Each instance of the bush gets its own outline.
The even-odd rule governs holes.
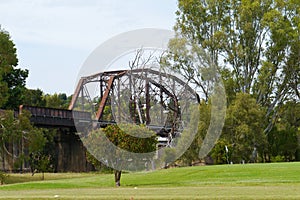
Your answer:
[[[271,157],[271,161],[274,162],[284,162],[285,161],[285,157],[280,155],[278,155],[274,157]]]
[[[231,155],[232,151],[232,145],[231,145],[223,139],[219,139],[219,140],[215,145],[211,152],[211,156],[215,163],[216,164],[229,164],[229,160],[230,160],[229,156]],[[228,151],[227,153],[226,151],[226,146]]]
[[[8,175],[1,171],[0,172],[0,183],[2,186],[5,182],[8,176]]]

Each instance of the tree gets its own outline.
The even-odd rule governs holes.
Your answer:
[[[185,165],[191,166],[193,163],[199,161],[199,152],[203,143],[203,141],[207,133],[208,128],[210,123],[209,124],[211,117],[211,101],[207,102],[203,101],[200,104],[199,108],[194,108],[194,110],[191,114],[193,115],[191,116],[193,120],[197,120],[200,122],[197,122],[191,123],[191,127],[188,127],[188,130],[184,130],[178,142],[178,148],[179,150],[184,149],[188,145],[191,138],[194,138],[191,143],[183,154],[178,160],[180,162]],[[196,134],[191,133],[193,129],[197,129],[198,130]]]
[[[177,21],[175,26],[176,36],[169,44],[169,54],[167,58],[175,70],[179,69],[188,77],[192,77],[196,76],[194,83],[201,87],[205,96],[206,101],[208,100],[209,82],[202,78],[203,72],[199,70],[199,66],[203,65],[204,55],[208,55],[214,64],[218,67],[220,74],[224,75],[224,71],[226,71],[224,79],[225,85],[230,86],[227,90],[230,100],[233,100],[232,96],[238,92],[242,92],[251,94],[255,97],[257,102],[267,108],[265,116],[268,122],[265,128],[265,134],[271,130],[276,118],[276,113],[282,104],[288,98],[295,97],[299,97],[299,72],[300,68],[299,55],[299,23],[300,19],[299,15],[300,5],[297,1],[293,1],[253,0],[254,1],[222,0],[218,1],[212,0],[207,1],[201,0],[179,0],[177,15]],[[203,49],[205,54],[198,50]],[[225,82],[230,80],[230,84]]]
[[[9,109],[17,109],[23,100],[23,96],[25,91],[25,83],[28,76],[28,70],[24,70],[16,68],[18,62],[15,45],[11,39],[8,32],[4,31],[0,26],[0,87],[1,91],[0,102],[0,108]]]
[[[215,164],[229,164],[231,161],[229,157],[232,153],[232,146],[229,142],[229,141],[223,138],[220,138],[210,153],[210,155],[213,160]]]
[[[116,186],[120,186],[121,173],[123,169],[138,170],[145,169],[145,164],[151,161],[155,154],[156,146],[157,142],[156,137],[156,133],[150,130],[143,125],[123,124],[118,126],[116,125],[109,125],[103,129],[97,129],[90,132],[87,136],[83,136],[82,140],[84,144],[93,156],[98,160],[110,167],[114,168],[115,180]]]
[[[24,99],[22,103],[22,104],[32,106],[36,106],[45,107],[46,105],[46,100],[44,98],[43,91],[40,89],[26,89],[26,91],[24,95]]]
[[[67,109],[71,99],[71,97],[66,97],[68,96],[64,93],[60,93],[58,94],[56,93],[52,95],[48,94],[44,96],[44,99],[46,103],[46,107],[56,108]]]
[[[299,156],[300,146],[298,141],[300,137],[300,129],[299,131],[300,123],[300,104],[294,101],[289,101],[284,104],[279,111],[277,121],[275,126],[272,130],[268,135],[269,147],[269,151],[271,155],[271,159],[272,161],[276,159],[280,161],[286,161],[299,160],[300,158]]]
[[[30,114],[24,111],[24,112],[18,115],[18,118],[15,118],[13,111],[4,111],[0,113],[0,143],[1,147],[0,149],[2,157],[3,163],[2,169],[6,169],[5,162],[6,160],[9,165],[9,170],[18,170],[22,171],[25,162],[30,160],[30,156],[38,152],[42,152],[47,141],[46,137],[44,135],[44,130],[32,126],[30,122]],[[15,150],[18,149],[18,151]]]
[[[263,159],[263,154],[266,149],[267,143],[266,136],[263,131],[264,109],[260,105],[256,103],[255,99],[248,94],[242,93],[238,93],[236,98],[228,108],[224,130],[222,137],[227,140],[227,143],[231,145],[231,157],[232,161],[236,163],[242,161],[242,160],[250,162],[253,159],[251,158],[253,151],[257,150],[259,154]]]
[[[14,158],[14,154],[12,146],[15,140],[19,141],[20,137],[20,132],[16,130],[16,122],[14,118],[14,115],[12,111],[1,111],[0,116],[0,136],[1,136],[0,140],[2,161],[2,168],[6,170],[5,162],[6,160],[9,165],[10,170],[13,170]],[[10,144],[9,146],[7,145]]]
[[[33,128],[34,129],[31,129],[29,134],[26,134],[28,153],[28,155],[26,155],[26,159],[29,161],[31,170],[33,176],[37,171],[42,172],[42,176],[41,179],[44,180],[44,172],[48,170],[50,164],[50,160],[51,156],[47,154],[45,154],[45,147],[47,143],[48,142],[46,137],[42,131],[41,133],[41,130]]]

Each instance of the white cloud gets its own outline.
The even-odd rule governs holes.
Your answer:
[[[36,87],[37,84],[42,89],[48,92],[59,91],[54,88],[58,86],[50,82],[55,74],[48,72],[49,81],[46,80],[48,77],[44,77],[43,83],[40,79],[41,68],[47,69],[51,66],[54,72],[63,68],[65,72],[72,71],[79,71],[79,69],[74,70],[74,60],[68,60],[75,56],[78,69],[88,54],[100,44],[117,34],[135,29],[144,28],[158,28],[171,29],[175,22],[176,0],[125,0],[30,0],[0,0],[0,23],[4,29],[9,32],[17,46],[20,60],[20,66],[24,65],[28,67],[31,75],[28,81],[29,86]],[[73,88],[70,84],[64,84],[62,90],[70,93]],[[65,54],[63,62],[54,59],[61,54]],[[61,76],[57,82],[63,81]],[[50,59],[47,55],[55,56]],[[39,72],[35,71],[39,68]],[[37,53],[40,56],[36,57]]]
[[[0,6],[0,17],[4,27],[8,26],[16,39],[18,40],[36,43],[43,43],[53,45],[73,46],[81,48],[90,48],[90,45],[94,45],[95,41],[103,42],[98,38],[108,38],[110,35],[130,30],[134,27],[141,28],[150,27],[163,28],[171,28],[170,23],[170,18],[165,16],[170,16],[174,15],[174,3],[170,2],[169,8],[164,8],[173,13],[167,13],[161,5],[159,0],[151,1],[133,0],[123,1],[119,0],[101,1],[91,0],[87,1],[79,0],[73,1],[45,0],[41,1],[37,0],[22,1],[12,1]]]
[[[13,1],[13,2],[0,7],[0,18],[3,18],[2,23],[4,27],[8,26],[10,28],[13,35],[17,40],[35,43],[41,43],[51,45],[73,46],[81,48],[85,48],[91,44],[86,45],[90,39],[95,39],[92,33],[96,32],[99,27],[99,23],[105,23],[103,19],[108,19],[114,17],[108,9],[110,6],[106,4],[95,6],[92,4],[87,4],[84,6],[68,6],[66,3],[65,6],[49,6],[46,1],[23,1],[17,2]],[[102,38],[102,35],[98,36]],[[44,3],[37,3],[42,2]]]

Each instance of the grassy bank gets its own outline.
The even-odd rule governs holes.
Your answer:
[[[182,168],[177,168],[152,172],[127,173],[122,175],[121,182],[122,188],[114,188],[113,174],[79,173],[45,174],[45,181],[39,181],[40,175],[36,174],[33,178],[30,174],[11,174],[7,180],[8,184],[0,187],[0,198],[31,199],[103,199],[184,199],[259,199],[300,199],[300,163],[274,163],[270,164],[225,165],[211,166],[205,166]]]

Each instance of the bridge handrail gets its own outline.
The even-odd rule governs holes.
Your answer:
[[[87,112],[79,111],[74,111],[66,109],[55,108],[51,108],[35,106],[20,105],[19,112],[20,113],[22,113],[23,110],[27,110],[32,114],[30,115],[44,117],[56,118],[73,119],[73,118],[78,119],[91,119],[91,113]]]

